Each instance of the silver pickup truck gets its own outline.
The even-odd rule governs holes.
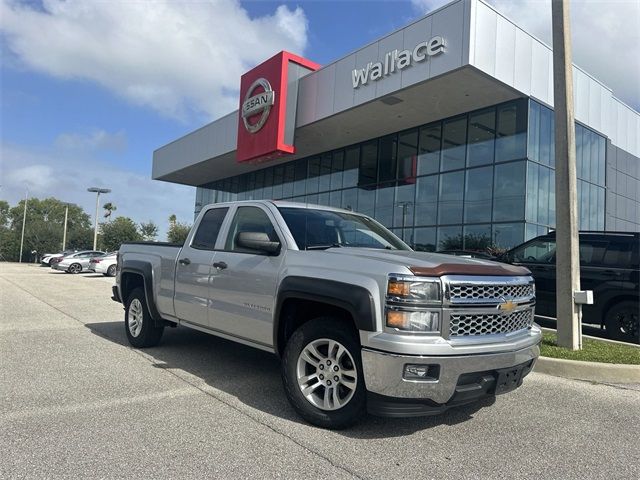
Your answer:
[[[113,299],[125,305],[125,330],[131,345],[141,348],[157,345],[166,326],[183,325],[279,355],[286,395],[297,412],[310,423],[327,428],[344,428],[358,421],[366,411],[376,415],[401,417],[427,415],[515,389],[532,368],[539,354],[540,330],[534,323],[535,287],[528,269],[505,264],[415,251],[373,219],[347,210],[284,202],[252,201],[209,205],[201,211],[184,244],[126,243],[119,251]]]

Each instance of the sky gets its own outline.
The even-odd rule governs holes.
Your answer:
[[[85,191],[89,187],[107,187],[113,191],[100,200],[116,204],[116,215],[130,216],[136,222],[154,221],[160,227],[162,241],[172,213],[188,224],[193,220],[195,188],[151,180],[152,151],[237,108],[240,75],[283,49],[325,65],[449,2],[441,0],[371,1],[324,1],[148,0],[0,0],[0,198],[14,205],[27,194],[41,198],[52,196],[79,205],[93,216],[96,195]],[[640,3],[636,0],[572,0],[571,5],[574,62],[613,90],[615,96],[640,111]],[[551,45],[551,0],[488,0],[491,5],[546,43]]]

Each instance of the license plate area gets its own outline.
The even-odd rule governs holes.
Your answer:
[[[495,393],[497,395],[509,392],[518,388],[521,384],[523,378],[530,369],[530,362],[527,362],[513,367],[497,370],[497,379]]]

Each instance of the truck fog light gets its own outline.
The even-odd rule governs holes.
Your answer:
[[[438,332],[440,327],[439,316],[439,312],[435,311],[411,311],[387,310],[387,326],[393,328],[406,331],[427,332]]]
[[[439,379],[439,375],[440,369],[439,365],[426,365],[406,364],[404,368],[403,378],[407,380],[437,381]]]

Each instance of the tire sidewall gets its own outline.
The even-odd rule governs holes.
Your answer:
[[[323,428],[338,429],[346,428],[358,422],[366,411],[366,390],[363,373],[360,346],[355,329],[344,320],[338,320],[331,317],[322,317],[307,322],[296,330],[287,343],[282,360],[282,376],[286,394],[290,402],[298,414],[310,423]],[[326,411],[318,408],[310,403],[304,396],[299,387],[297,377],[297,364],[300,353],[309,343],[320,338],[327,338],[338,341],[348,350],[354,360],[357,371],[357,386],[353,396],[345,406],[336,410]]]
[[[605,324],[605,329],[608,337],[616,340],[632,342],[638,342],[640,339],[640,327],[639,329],[639,333],[636,334],[636,338],[632,338],[631,334],[626,335],[620,331],[619,324],[618,325],[617,315],[622,312],[634,312],[634,308],[638,306],[629,301],[623,301],[609,310],[606,317]]]
[[[116,266],[114,265],[112,265],[108,267],[107,272],[107,276],[109,276],[114,277],[116,274]]]
[[[128,340],[131,345],[137,348],[144,348],[156,345],[159,341],[162,335],[163,327],[157,327],[147,308],[145,295],[143,289],[138,287],[132,291],[127,300],[125,310],[125,331]],[[142,328],[138,336],[134,337],[131,333],[129,327],[129,311],[131,303],[136,299],[139,300],[142,306],[143,319],[142,324]]]

